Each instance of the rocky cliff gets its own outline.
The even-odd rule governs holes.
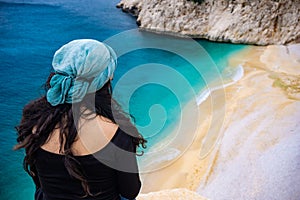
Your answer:
[[[190,36],[194,38],[204,38],[215,41],[226,41],[236,43],[244,43],[261,45],[278,44],[283,44],[300,42],[300,0],[205,0],[201,3],[194,3],[193,1],[181,0],[120,0],[122,1],[117,5],[125,11],[137,16],[137,22],[140,28],[150,31],[166,33],[181,36]]]

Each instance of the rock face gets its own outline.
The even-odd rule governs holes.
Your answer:
[[[206,0],[202,3],[194,3],[193,1],[181,0],[122,0],[117,6],[137,17],[137,24],[143,29],[150,31],[172,34],[180,36],[190,36],[194,38],[204,38],[215,41],[226,41],[236,43],[244,43],[261,45],[280,44],[295,43],[300,42],[300,0]]]

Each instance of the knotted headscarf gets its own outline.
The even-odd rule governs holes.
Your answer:
[[[82,101],[86,94],[95,92],[101,88],[109,79],[113,77],[113,74],[116,67],[117,57],[112,48],[105,44],[95,40],[87,39],[82,39],[69,42],[56,51],[53,58],[52,65],[55,71],[55,75],[50,79],[50,88],[47,93],[47,101],[53,106],[65,103],[76,103]]]

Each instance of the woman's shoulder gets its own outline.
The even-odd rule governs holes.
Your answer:
[[[111,141],[113,144],[122,149],[127,151],[134,152],[135,150],[135,146],[133,142],[133,137],[128,133],[120,127],[119,126],[114,136]]]

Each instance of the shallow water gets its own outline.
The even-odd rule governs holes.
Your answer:
[[[0,2],[0,19],[1,23],[0,34],[1,81],[0,112],[0,145],[2,156],[0,160],[0,199],[8,199],[13,200],[18,199],[32,199],[33,185],[30,179],[22,169],[23,151],[13,152],[11,147],[15,144],[16,134],[14,128],[20,120],[22,108],[29,101],[44,94],[42,85],[51,69],[51,60],[54,53],[60,46],[74,39],[83,38],[91,38],[103,41],[124,31],[137,28],[134,18],[115,8],[118,1],[90,0],[81,1],[77,0],[43,1],[33,0],[11,1]],[[183,45],[182,40],[143,32],[135,31],[132,36],[141,49],[133,50],[119,57],[118,64],[113,83],[116,89],[120,88],[120,92],[115,95],[121,103],[135,118],[139,129],[149,140],[149,147],[166,136],[179,119],[182,108],[187,102],[205,86],[202,74],[208,74],[211,81],[222,72],[227,65],[227,59],[230,54],[245,47],[241,45],[225,44],[211,42],[199,39],[196,43],[205,49],[216,64],[217,68],[211,65],[212,61],[208,59],[205,53],[203,58],[187,45]],[[199,69],[192,65],[185,58],[160,48],[145,48],[144,44],[153,40],[172,41],[171,46],[189,53],[194,61],[199,63]],[[119,84],[126,74],[131,78],[131,84],[140,83],[130,97],[126,96],[132,85]],[[131,47],[127,40],[120,40],[118,45],[122,47]],[[150,63],[157,63],[161,65],[147,65],[144,69],[136,67]],[[174,73],[182,78],[183,83],[169,74]],[[133,69],[142,69],[135,74]],[[164,80],[167,85],[160,85]],[[187,88],[183,87],[182,83],[187,84]],[[126,97],[129,102],[126,106]],[[218,72],[218,74],[211,73],[213,71]]]

